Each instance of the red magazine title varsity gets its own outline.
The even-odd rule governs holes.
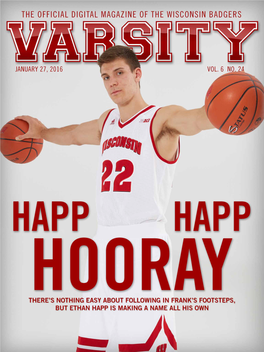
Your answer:
[[[107,49],[115,44],[116,33],[120,31],[122,42],[129,47],[140,49],[137,55],[140,62],[146,62],[154,57],[156,62],[173,62],[173,54],[170,49],[171,41],[177,40],[176,36],[185,34],[187,51],[182,52],[182,57],[185,62],[201,62],[203,57],[200,45],[201,37],[204,41],[209,34],[214,35],[215,40],[223,40],[228,42],[227,61],[236,63],[244,62],[243,44],[254,32],[258,31],[258,21],[217,20],[213,21],[202,20],[196,21],[155,21],[155,26],[151,25],[146,21],[127,21],[120,29],[108,21],[82,21],[83,33],[77,33],[74,29],[74,22],[64,20],[47,22],[34,20],[34,13],[24,12],[23,16],[33,18],[29,22],[19,21],[6,21],[6,29],[10,32],[16,51],[14,60],[18,63],[29,63],[38,62],[49,63],[63,61],[67,63],[86,62],[96,62],[99,57],[99,48]],[[81,53],[76,42],[76,36],[82,36],[85,46],[85,51]],[[39,52],[38,47],[40,42],[44,41],[46,46],[45,52]],[[29,32],[28,38],[24,34],[26,25]],[[49,17],[49,12],[43,12],[43,17]],[[158,35],[154,42],[153,37],[155,30]],[[168,17],[174,17],[169,12]]]

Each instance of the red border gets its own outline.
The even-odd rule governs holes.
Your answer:
[[[164,323],[163,321],[164,331],[165,333],[171,346],[172,346],[174,350],[177,350],[177,343],[173,334],[169,328],[169,327],[166,321],[165,316],[164,317]]]
[[[154,107],[154,105],[151,105],[149,106],[144,109],[140,111],[135,115],[125,122],[123,124],[119,118],[118,124],[120,128],[123,128],[124,127],[133,121],[140,115],[143,113],[144,113],[150,109]]]
[[[103,130],[106,122],[110,114],[114,109],[114,108],[110,110],[107,115],[102,126],[101,135],[103,132]]]
[[[154,343],[162,328],[162,316],[161,316],[156,326],[146,342],[145,343],[133,344],[119,344],[119,352],[138,352],[149,351]]]
[[[76,352],[105,352],[107,351],[99,350],[91,349],[81,348],[77,347]]]
[[[108,340],[99,339],[95,339],[87,338],[79,336],[78,339],[78,344],[85,346],[94,347],[99,347],[106,348],[108,343]]]
[[[177,343],[174,336],[169,327],[167,323],[164,315],[162,316],[161,316],[158,322],[153,331],[146,342],[145,343],[133,344],[119,344],[119,352],[145,352],[150,350],[162,329],[162,324],[165,333],[167,337],[170,344],[174,350],[177,350]]]
[[[179,138],[178,147],[176,151],[176,156],[175,160],[171,161],[169,161],[164,158],[159,154],[157,149],[155,143],[152,131],[152,126],[154,119],[156,115],[159,110],[159,108],[155,113],[152,119],[150,126],[150,134],[152,142],[153,147],[157,156],[164,162],[168,164],[175,164],[177,161],[179,157],[180,153],[180,136]]]

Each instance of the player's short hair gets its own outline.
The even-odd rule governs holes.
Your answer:
[[[132,72],[137,68],[140,68],[140,64],[136,55],[133,50],[128,47],[120,45],[116,45],[109,48],[101,54],[97,62],[100,68],[104,63],[108,63],[120,58],[125,60]]]

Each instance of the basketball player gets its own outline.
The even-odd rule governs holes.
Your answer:
[[[166,209],[174,176],[174,170],[180,151],[179,135],[195,135],[201,131],[213,128],[206,115],[204,107],[192,110],[186,110],[182,107],[173,105],[159,108],[146,103],[141,95],[140,84],[142,73],[137,57],[131,49],[121,46],[114,46],[105,51],[98,60],[101,75],[107,92],[117,108],[105,112],[97,119],[78,125],[73,125],[61,128],[47,128],[38,120],[28,116],[17,117],[29,122],[29,131],[24,135],[18,137],[19,141],[26,138],[42,138],[50,142],[62,145],[81,145],[85,144],[100,145],[100,154],[101,164],[98,172],[97,199],[98,230],[94,239],[98,248],[98,282],[95,288],[86,293],[88,297],[119,297],[123,304],[132,306],[132,311],[90,311],[82,312],[77,352],[98,351],[116,352],[135,351],[175,351],[177,347],[173,312],[165,312],[144,310],[144,303],[141,311],[133,310],[133,299],[148,298],[162,298],[164,295],[154,271],[151,281],[151,291],[142,291],[141,272],[142,244],[144,239],[161,239],[170,245],[169,238],[164,227]],[[130,288],[124,291],[111,290],[106,281],[106,247],[114,238],[123,238],[132,242],[134,257],[134,281]],[[123,266],[124,256],[116,250],[116,281],[121,283],[124,278]],[[160,249],[156,246],[151,254],[151,261],[158,261],[160,257]],[[173,288],[171,280],[171,263],[165,268],[169,286]],[[170,292],[166,291],[165,296],[169,296]],[[89,280],[87,272],[85,281]]]

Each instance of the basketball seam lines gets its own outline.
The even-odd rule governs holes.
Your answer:
[[[28,148],[24,148],[13,153],[9,154],[4,154],[5,158],[7,156],[11,156],[16,154],[27,149],[31,149],[35,150],[35,151],[38,157],[38,151],[34,148],[26,147]]]
[[[238,83],[250,81],[248,80],[241,80],[243,81],[238,81],[231,84],[225,87],[218,92],[211,100],[207,108],[207,115],[209,110],[209,109],[212,102],[222,91],[229,87]]]
[[[221,130],[225,123],[226,123],[230,116],[233,112],[241,100],[248,90],[252,88],[256,88],[256,86],[250,86],[252,87],[248,87],[241,96],[234,107],[229,114],[223,123],[220,127],[219,130]]]
[[[256,113],[258,105],[258,100],[257,87],[254,82],[254,80],[252,80],[254,85],[256,96],[256,104],[254,114],[252,119],[250,123],[245,130],[237,134],[238,135],[239,135],[245,132],[251,125],[254,120]]]
[[[30,147],[26,148],[24,148],[14,153],[4,155],[5,157],[7,156],[11,156],[16,154],[24,150],[29,149],[29,152],[26,158],[21,163],[21,164],[26,162],[30,155],[32,150],[34,150],[35,151],[37,156],[38,156],[38,151],[34,148],[32,147],[34,143],[36,144],[40,144],[42,145],[44,144],[40,142],[34,142],[32,137],[31,140],[32,141],[19,141],[20,142],[29,143],[31,144]],[[8,124],[13,126],[15,127],[25,134],[27,132],[24,132],[21,128],[16,125],[12,123],[8,122]],[[0,140],[5,140],[14,141],[18,141],[16,140],[14,139],[0,138]]]
[[[31,144],[29,152],[27,156],[23,162],[21,163],[25,163],[27,159],[28,159],[30,154],[31,154],[32,146],[33,138],[31,141]],[[37,153],[37,155],[38,155],[38,154]]]
[[[30,143],[33,143],[31,141],[19,140],[21,141],[19,141],[15,139],[4,138],[0,138],[0,140],[5,140],[17,142]],[[34,145],[35,144],[39,144],[43,145],[43,143],[41,142],[33,142]]]
[[[12,123],[8,122],[7,124],[9,124],[17,128],[25,134],[27,132],[24,132],[21,128],[16,125]]]

